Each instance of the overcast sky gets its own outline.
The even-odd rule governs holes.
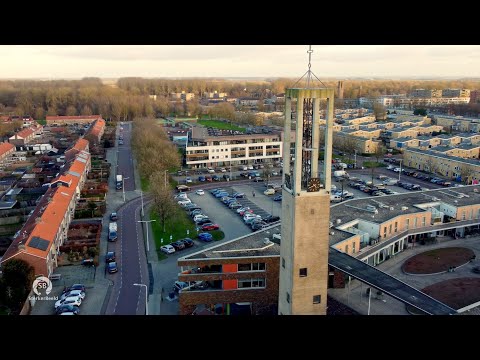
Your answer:
[[[231,45],[214,46],[210,45],[188,45],[184,46],[162,45],[149,46],[127,45],[114,46],[86,45],[45,46],[35,45],[8,46],[4,45],[0,47],[0,78],[79,78],[88,76],[111,78],[130,76],[149,77],[300,77],[307,69],[308,57],[306,53],[308,46],[300,45],[265,46]],[[335,77],[480,77],[480,46],[409,46],[313,45],[312,70],[319,78]]]

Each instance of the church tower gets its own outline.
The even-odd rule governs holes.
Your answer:
[[[334,89],[330,88],[311,87],[315,75],[310,71],[310,63],[306,75],[306,87],[294,87],[285,90],[285,124],[283,144],[284,158],[282,200],[282,227],[280,259],[279,315],[325,315],[327,298],[330,202],[332,145],[334,98]],[[320,107],[321,103],[326,105],[325,149],[323,159],[323,171],[319,172]],[[294,155],[290,155],[291,143],[294,143]],[[310,59],[312,50],[308,51]]]

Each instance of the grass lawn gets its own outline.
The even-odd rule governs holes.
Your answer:
[[[46,124],[46,120],[36,120],[37,122],[38,123],[43,126],[47,125]]]
[[[152,223],[152,229],[155,239],[155,243],[158,250],[161,246],[186,237],[195,238],[197,234],[196,228],[194,223],[188,216],[186,212],[180,209],[178,215],[165,224],[165,232],[163,232],[163,227],[157,214],[153,211],[150,212],[150,219],[157,221]],[[187,235],[187,230],[189,230],[189,235]],[[170,240],[170,235],[172,235],[172,240]],[[160,242],[163,237],[163,243]]]
[[[386,167],[386,164],[382,163],[383,162],[369,161],[364,161],[363,164],[364,167],[369,168],[382,167]]]
[[[152,210],[150,213],[150,220],[156,220],[156,222],[152,222],[151,224],[157,252],[160,260],[166,258],[166,255],[160,251],[160,247],[163,245],[169,244],[174,241],[189,237],[193,239],[197,238],[197,232],[195,224],[188,216],[186,212],[180,210],[178,215],[165,224],[165,232],[163,232],[163,228],[157,214]],[[214,241],[218,241],[224,239],[225,235],[222,230],[210,231]],[[189,234],[187,236],[187,230],[189,230]],[[170,235],[172,235],[172,240],[170,240]],[[163,242],[160,241],[163,237]]]
[[[242,128],[235,125],[231,124],[230,123],[217,120],[199,120],[198,123],[204,126],[209,127],[226,130],[235,130],[243,132],[245,132],[245,128]]]

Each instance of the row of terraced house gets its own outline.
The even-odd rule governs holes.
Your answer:
[[[1,264],[13,258],[19,258],[24,260],[34,267],[36,276],[51,276],[55,270],[60,247],[66,240],[68,229],[74,215],[76,204],[91,167],[91,159],[89,151],[89,141],[84,138],[79,138],[73,147],[65,152],[65,170],[55,179],[51,182],[48,190],[40,199],[35,209],[21,229],[16,233],[12,242],[2,258]],[[100,122],[100,127],[104,127],[104,123]],[[99,130],[103,134],[103,129]]]

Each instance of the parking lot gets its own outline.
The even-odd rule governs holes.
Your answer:
[[[80,307],[80,315],[100,315],[110,283],[107,279],[104,279],[104,274],[92,267],[88,267],[80,265],[66,266],[62,267],[62,275],[61,279],[52,281],[53,288],[51,292],[48,296],[60,298],[63,289],[74,284],[83,284],[86,288],[86,295]],[[56,313],[54,308],[55,300],[41,300],[36,302],[34,307],[32,307],[31,315],[52,315]]]

